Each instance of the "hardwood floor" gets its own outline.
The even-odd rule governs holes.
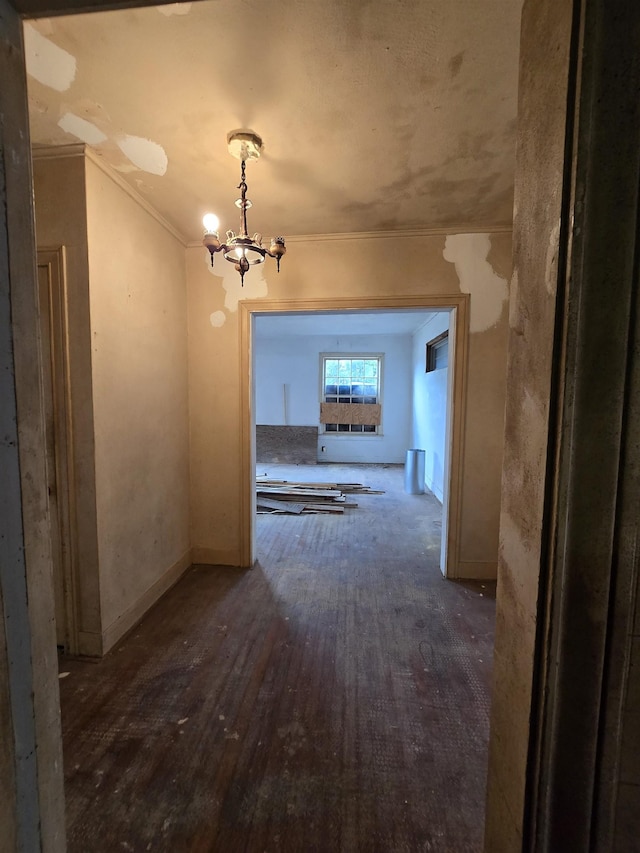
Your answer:
[[[434,497],[403,494],[402,466],[321,466],[293,468],[291,479],[360,481],[387,494],[357,496],[359,507],[340,516],[258,516],[259,562],[251,571],[195,566],[112,653],[99,663],[62,659],[61,689],[69,849],[81,853],[109,851],[199,851],[392,853],[408,851],[477,852],[482,848],[490,680],[495,604],[495,585],[445,581],[438,570],[440,507]],[[287,475],[284,466],[260,465],[259,474]]]

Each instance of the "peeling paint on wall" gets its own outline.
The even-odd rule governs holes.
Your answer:
[[[210,316],[210,320],[211,324],[214,328],[221,327],[225,323],[226,317],[223,311],[215,311]]]
[[[483,332],[496,325],[500,319],[509,292],[507,279],[498,275],[487,260],[491,246],[490,235],[477,233],[447,235],[443,254],[444,260],[454,264],[459,279],[461,292],[470,294],[470,332]]]
[[[68,90],[75,79],[76,71],[76,58],[69,53],[56,45],[40,33],[31,24],[25,23],[24,30],[25,56],[27,73],[42,84],[59,92]]]
[[[96,125],[72,113],[68,112],[62,116],[58,122],[58,126],[65,131],[77,137],[77,138],[90,145],[95,145],[105,141],[108,137]]]
[[[125,156],[139,169],[157,175],[165,175],[169,161],[162,146],[148,139],[130,135],[126,135],[116,140],[118,146]],[[121,167],[118,171],[124,171]]]
[[[186,15],[190,13],[192,4],[191,2],[187,2],[183,3],[174,3],[155,7],[158,12],[166,17],[170,17],[175,15],[180,16]]]

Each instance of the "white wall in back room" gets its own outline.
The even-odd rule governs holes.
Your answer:
[[[376,335],[332,336],[326,335],[267,337],[256,338],[254,345],[254,375],[256,398],[256,423],[271,425],[319,426],[320,384],[320,353],[359,353],[383,354],[382,401],[382,435],[334,434],[319,432],[318,460],[328,462],[356,462],[403,463],[411,435],[412,336],[408,335]]]
[[[449,328],[449,311],[436,313],[419,329],[413,334],[413,412],[412,447],[425,450],[425,485],[442,503],[444,498],[444,483],[446,462],[448,367],[426,372],[426,344],[434,338]]]

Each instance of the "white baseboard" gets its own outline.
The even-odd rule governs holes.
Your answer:
[[[441,504],[443,504],[443,494],[440,488],[433,483],[426,482],[425,485],[428,490],[436,497]]]
[[[191,556],[188,550],[183,556],[164,572],[146,592],[130,607],[105,629],[102,634],[102,655],[106,654],[127,632],[137,624],[148,611],[160,598],[166,592],[177,582],[191,565]]]

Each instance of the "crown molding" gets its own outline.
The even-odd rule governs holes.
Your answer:
[[[384,231],[362,232],[351,232],[309,235],[295,235],[286,237],[286,244],[313,242],[335,242],[353,240],[379,239],[418,238],[437,236],[445,236],[464,233],[484,234],[511,233],[513,229],[509,226],[499,226],[457,225],[446,227]],[[186,248],[197,248],[202,247],[202,241],[189,241]]]
[[[187,238],[169,222],[143,197],[103,159],[99,153],[84,143],[75,143],[68,145],[32,148],[32,160],[62,159],[82,157],[90,161],[98,168],[147,213],[153,218],[179,242],[185,249],[188,244]]]

